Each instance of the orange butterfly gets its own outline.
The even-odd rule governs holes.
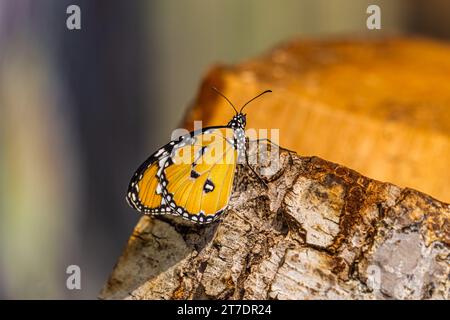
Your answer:
[[[247,104],[264,94],[272,91],[266,90],[244,104],[239,112],[229,100],[216,89],[212,88],[219,94],[232,106],[236,113],[226,126],[209,127],[194,131],[168,143],[153,154],[137,169],[130,182],[126,198],[130,206],[147,215],[170,214],[177,215],[200,224],[213,222],[227,207],[232,190],[237,163],[242,163],[246,150],[246,138],[245,133],[246,115],[241,112]]]

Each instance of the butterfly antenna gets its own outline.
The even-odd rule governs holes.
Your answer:
[[[241,113],[242,111],[246,105],[247,105],[254,100],[267,93],[271,93],[273,91],[271,90],[265,90],[265,91],[259,94],[244,104],[240,110]]]
[[[238,113],[238,111],[237,110],[231,101],[223,94],[216,88],[214,87],[212,87],[213,90],[221,96],[232,106],[236,113],[237,115]]]

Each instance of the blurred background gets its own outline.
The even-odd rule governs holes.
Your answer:
[[[0,299],[25,298],[94,299],[105,282],[139,217],[125,202],[124,197],[129,179],[136,168],[153,150],[167,142],[173,129],[179,124],[185,110],[196,94],[201,78],[211,65],[218,62],[229,64],[250,58],[294,36],[321,37],[348,35],[418,34],[441,38],[450,38],[450,2],[443,0],[383,1],[271,0],[188,0],[128,1],[0,0]],[[366,28],[368,4],[379,4],[382,15],[382,30],[371,31]],[[67,290],[66,285],[66,267],[73,264],[81,267],[81,290]],[[67,6],[75,4],[81,8],[81,30],[67,30]]]

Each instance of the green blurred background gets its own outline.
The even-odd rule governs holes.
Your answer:
[[[293,1],[248,0],[132,1],[0,0],[0,298],[57,298],[62,299],[95,298],[121,252],[139,215],[127,206],[124,199],[126,187],[133,171],[154,149],[168,141],[171,132],[180,121],[184,111],[195,95],[202,76],[213,63],[232,63],[250,58],[292,37],[379,36],[386,34],[417,34],[446,38],[450,37],[450,2],[443,0],[382,1],[318,0]],[[366,29],[367,8],[370,3],[381,6],[382,30],[371,31]],[[67,290],[66,285],[66,267],[72,263],[81,267],[81,290]],[[71,31],[66,28],[66,9],[72,3],[81,7],[81,30]]]

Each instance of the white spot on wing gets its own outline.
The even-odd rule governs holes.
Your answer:
[[[165,150],[166,149],[163,148],[159,149],[157,153],[156,152],[155,157],[159,157]]]

